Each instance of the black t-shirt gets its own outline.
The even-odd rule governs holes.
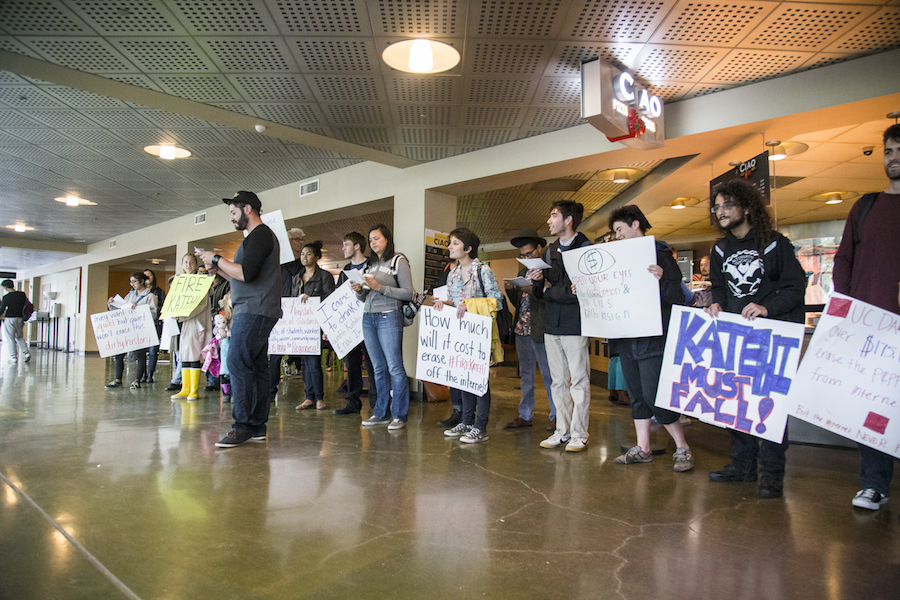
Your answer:
[[[12,291],[5,294],[0,302],[0,314],[6,317],[23,318],[23,312],[25,305],[28,301],[25,293],[20,291]]]

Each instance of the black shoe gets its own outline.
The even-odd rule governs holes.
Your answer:
[[[154,383],[153,373],[151,373],[146,376],[146,382],[149,383]]]
[[[333,414],[337,415],[358,414],[361,412],[361,409],[355,409],[348,404],[341,408],[333,410]]]
[[[719,471],[711,472],[709,474],[709,480],[715,482],[753,482],[757,481],[757,475],[755,471],[747,472],[743,472],[734,467],[733,465],[729,464]]]
[[[105,386],[108,389],[121,387],[123,386],[122,382],[113,380]]]
[[[437,425],[444,428],[450,428],[454,427],[460,423],[462,418],[461,413],[459,410],[454,409],[451,415],[445,420],[438,422]]]
[[[139,383],[143,383],[147,381],[147,377],[146,374],[141,377],[141,378],[137,380]]]
[[[761,484],[758,489],[759,497],[765,499],[773,499],[782,497],[783,493],[782,489],[778,487],[765,485]]]
[[[172,391],[179,390],[183,387],[182,386],[181,384],[170,383],[165,389],[167,391]]]
[[[219,389],[217,386],[213,385],[208,385],[204,388],[206,392],[215,391]]]
[[[233,429],[214,445],[220,448],[229,448],[239,446],[243,444],[250,439],[252,436],[251,432],[247,430],[237,430]]]

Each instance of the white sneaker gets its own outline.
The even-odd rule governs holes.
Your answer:
[[[852,505],[858,507],[870,510],[877,510],[882,506],[889,502],[889,497],[881,494],[872,488],[866,488],[858,492],[852,501]]]
[[[444,435],[447,437],[456,438],[460,437],[468,433],[472,428],[472,426],[460,423],[452,428],[444,431]]]
[[[478,428],[472,427],[466,434],[460,437],[460,441],[464,443],[479,443],[488,441],[488,437],[486,433]]]
[[[398,430],[406,428],[406,423],[404,421],[397,419],[393,419],[386,429],[391,430]]]
[[[565,449],[568,452],[580,452],[585,450],[588,442],[586,439],[576,438],[571,438]]]
[[[391,419],[386,417],[380,419],[373,415],[369,418],[361,422],[363,426],[370,426],[387,425],[391,423]]]
[[[26,354],[24,357],[24,362],[26,363],[30,362],[31,358],[31,354]]]
[[[565,437],[557,433],[555,433],[546,439],[539,443],[542,448],[555,448],[561,445],[566,444],[570,441],[570,437]]]

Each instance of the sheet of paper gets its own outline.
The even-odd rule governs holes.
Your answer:
[[[118,293],[113,299],[111,303],[110,304],[116,308],[120,308],[125,304],[125,300]]]
[[[444,302],[448,301],[449,297],[448,286],[444,285],[445,286],[435,287],[433,290],[432,295],[435,300],[440,300]]]
[[[344,272],[350,281],[362,285],[365,283],[360,270],[356,269],[351,269]]]
[[[534,283],[532,281],[524,277],[516,277],[514,278],[504,278],[504,280],[514,285],[519,286],[530,286]]]
[[[541,259],[525,259],[519,258],[516,260],[529,269],[537,268],[540,269],[547,269],[552,266],[548,264]]]

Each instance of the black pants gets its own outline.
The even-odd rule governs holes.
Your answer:
[[[361,396],[363,385],[362,365],[364,361],[369,378],[369,388],[368,397],[370,408],[374,408],[377,399],[377,395],[374,383],[374,370],[371,361],[365,348],[365,344],[361,343],[344,357],[344,362],[347,367],[347,393],[345,397],[347,406],[351,408],[356,412],[360,412],[362,407]]]
[[[143,349],[135,350],[134,353],[137,358],[137,372],[135,380],[140,381],[146,372],[147,366],[147,348]],[[115,377],[116,381],[121,381],[124,373],[124,361],[126,357],[126,354],[119,354],[114,357],[115,363]]]
[[[758,438],[749,434],[730,429],[729,433],[731,441],[731,464],[741,472],[749,474],[757,472],[757,462],[759,466],[760,484],[782,490],[786,459],[785,455],[788,445],[788,432],[786,427],[783,442],[779,444]]]
[[[281,362],[284,355],[270,355],[268,358],[268,368],[270,387],[271,398],[274,399],[277,394],[278,388],[281,378]],[[297,365],[301,364],[300,356],[288,356],[288,363]]]

